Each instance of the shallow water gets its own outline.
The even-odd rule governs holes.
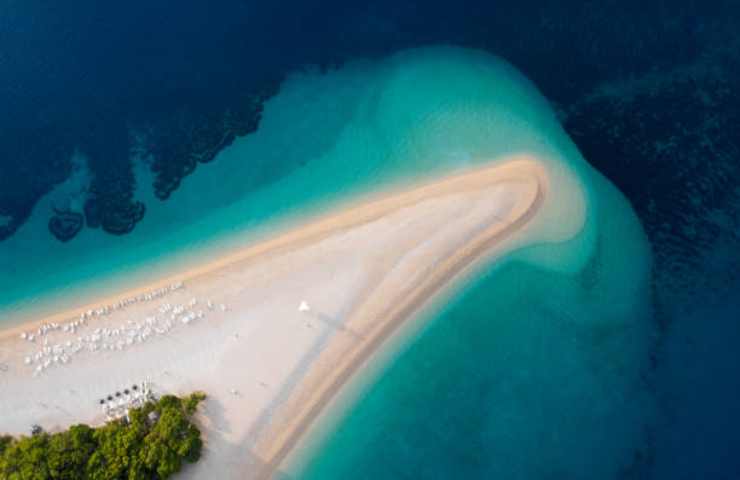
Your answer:
[[[71,178],[37,206],[38,213],[0,248],[0,305],[9,320],[75,305],[158,274],[179,269],[265,235],[293,217],[321,212],[357,195],[462,169],[509,153],[528,152],[545,156],[565,178],[575,172],[576,184],[556,194],[583,193],[587,217],[582,233],[574,239],[558,238],[558,231],[580,214],[553,206],[543,230],[556,242],[526,249],[503,265],[489,267],[443,309],[426,317],[426,327],[404,344],[373,384],[363,386],[361,400],[332,421],[325,435],[308,441],[312,448],[301,452],[299,478],[439,478],[492,478],[607,478],[641,469],[648,454],[648,428],[654,421],[654,400],[644,383],[653,331],[647,280],[649,257],[641,230],[624,199],[590,170],[563,133],[545,101],[533,93],[525,79],[485,54],[442,48],[406,53],[382,62],[357,62],[329,74],[309,71],[293,74],[267,104],[259,132],[241,139],[187,178],[168,203],[158,202],[146,186],[152,183],[142,172],[137,196],[150,206],[146,216],[133,233],[115,238],[87,228],[69,244],[60,244],[46,233],[47,212],[52,204],[76,201],[82,180]],[[78,176],[85,178],[84,158]]]
[[[646,271],[622,270],[616,265],[645,259],[638,238],[618,237],[635,220],[629,217],[600,228],[599,248],[585,267],[575,274],[555,273],[516,259],[491,267],[455,297],[442,311],[430,315],[422,331],[408,342],[396,359],[371,382],[361,387],[357,404],[349,407],[315,443],[304,446],[307,457],[292,474],[301,479],[380,478],[612,478],[628,471],[647,447],[646,430],[655,417],[654,399],[644,379],[653,335],[648,305],[632,291],[625,296],[625,284],[647,289]],[[603,213],[617,216],[624,207],[619,198]],[[637,251],[622,248],[629,240],[638,242]]]
[[[649,449],[648,431],[655,420],[655,399],[646,380],[655,333],[648,300],[647,256],[643,239],[622,198],[607,189],[600,201],[598,246],[587,263],[575,273],[555,272],[528,262],[526,250],[501,264],[491,265],[438,312],[427,313],[422,330],[408,340],[392,362],[358,388],[356,403],[345,406],[340,418],[325,418],[324,432],[305,444],[287,478],[315,479],[366,478],[523,478],[615,478],[639,469]],[[622,268],[643,261],[643,268]],[[551,249],[569,248],[567,242]]]
[[[295,477],[309,479],[364,478],[611,478],[631,464],[636,451],[645,447],[646,408],[651,401],[636,372],[641,366],[622,364],[629,357],[645,358],[644,331],[631,327],[593,328],[581,322],[600,313],[583,311],[577,305],[564,308],[561,302],[541,300],[554,290],[577,288],[578,278],[565,279],[516,264],[487,276],[453,303],[415,340],[361,397],[361,401],[349,411],[315,455]]]
[[[740,188],[740,144],[735,130],[740,120],[740,9],[735,1],[698,2],[694,0],[585,2],[500,1],[350,2],[270,2],[227,0],[211,5],[153,0],[108,5],[88,0],[44,5],[32,1],[5,2],[0,25],[2,75],[0,84],[0,233],[38,195],[67,176],[65,159],[72,148],[95,147],[98,171],[112,163],[125,170],[126,128],[184,110],[215,116],[232,107],[257,84],[306,64],[330,65],[347,59],[388,54],[401,48],[444,42],[475,46],[508,59],[539,85],[588,161],[626,193],[646,228],[656,258],[651,291],[658,307],[650,323],[660,325],[647,379],[658,400],[658,419],[647,435],[651,443],[624,474],[628,478],[738,478],[740,462],[734,448],[740,442],[738,316],[740,306]],[[477,161],[463,149],[443,149],[445,156],[399,162],[397,156],[355,154],[351,148],[333,162],[324,161],[348,119],[362,107],[369,122],[376,117],[359,102],[366,85],[382,74],[364,62],[324,78],[314,71],[295,74],[268,106],[265,119],[273,126],[235,144],[212,163],[199,166],[165,205],[152,196],[149,169],[138,168],[138,199],[147,200],[147,215],[129,238],[116,238],[88,228],[65,246],[48,235],[49,202],[37,204],[33,220],[8,241],[0,242],[0,322],[7,323],[76,304],[170,270],[175,270],[272,230],[281,214],[328,207],[342,195],[381,186],[403,168],[410,178]],[[90,177],[83,161],[79,179],[62,184],[52,196],[62,205],[84,201]],[[400,123],[385,118],[366,139],[368,146],[383,142]],[[445,122],[419,124],[446,145]],[[417,107],[435,96],[407,95]],[[447,88],[456,90],[456,81],[447,77]],[[245,149],[251,156],[227,155]]]
[[[259,132],[240,139],[220,153],[217,160],[201,168],[185,180],[167,203],[154,198],[144,157],[138,170],[139,187],[136,197],[149,205],[146,216],[133,232],[119,238],[97,230],[85,229],[71,242],[62,244],[47,233],[48,215],[53,206],[84,201],[86,172],[85,158],[78,154],[78,172],[39,202],[30,220],[13,236],[4,242],[0,251],[0,312],[6,313],[0,321],[11,322],[83,304],[101,295],[125,288],[166,272],[176,272],[195,262],[200,262],[260,237],[300,214],[318,214],[340,201],[361,193],[385,189],[395,184],[429,177],[436,173],[471,164],[470,160],[443,153],[432,157],[417,156],[400,161],[398,155],[390,155],[381,135],[362,124],[368,119],[355,113],[360,108],[372,108],[373,74],[361,63],[328,76],[312,71],[297,73],[282,84],[280,94],[268,102]]]
[[[200,262],[263,235],[295,216],[325,211],[342,200],[405,183],[414,182],[487,161],[496,156],[515,151],[548,152],[552,150],[546,139],[533,137],[529,130],[512,137],[511,132],[490,127],[499,119],[471,129],[477,119],[469,119],[468,128],[453,121],[458,112],[445,106],[445,95],[454,100],[445,82],[457,81],[454,70],[421,90],[404,92],[404,78],[397,78],[404,56],[375,67],[361,61],[327,75],[312,71],[294,74],[281,87],[281,92],[267,103],[259,132],[238,140],[219,154],[218,159],[190,175],[167,203],[155,199],[150,188],[151,180],[143,166],[138,171],[140,186],[135,197],[149,205],[146,216],[132,233],[118,238],[98,230],[84,229],[72,242],[62,244],[47,233],[48,214],[54,206],[84,201],[85,158],[78,157],[78,172],[37,204],[31,219],[0,248],[0,309],[8,322],[84,304],[99,295],[130,286],[164,272],[177,271],[196,261]],[[467,87],[466,102],[489,102],[479,115],[509,116],[505,91],[494,98],[479,98],[489,92],[485,81],[472,81]],[[475,68],[476,54],[470,54],[468,69]],[[407,75],[420,75],[424,72],[405,71]],[[437,95],[435,102],[428,102],[429,95]]]
[[[426,312],[421,330],[398,344],[401,350],[381,356],[388,364],[370,378],[356,380],[354,397],[334,405],[288,462],[286,475],[298,478],[608,478],[631,469],[647,447],[646,431],[653,418],[653,399],[643,379],[648,367],[653,330],[649,305],[649,253],[642,229],[624,198],[602,178],[589,169],[561,131],[550,110],[526,80],[492,58],[459,51],[429,50],[403,55],[390,64],[397,68],[384,78],[380,93],[384,131],[400,146],[393,150],[402,161],[448,153],[471,159],[515,151],[540,153],[555,171],[576,172],[578,183],[562,184],[555,180],[539,226],[523,235],[540,241],[483,270],[439,311]],[[579,199],[561,197],[567,189],[584,194],[585,220],[577,236],[558,236],[557,231],[578,215]]]

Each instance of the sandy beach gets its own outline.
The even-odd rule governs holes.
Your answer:
[[[156,394],[204,391],[209,395],[198,418],[207,441],[203,458],[184,473],[183,478],[270,478],[341,387],[404,322],[483,261],[491,261],[511,250],[546,201],[550,185],[547,168],[534,157],[516,156],[433,182],[379,194],[347,205],[326,216],[297,224],[272,238],[244,248],[186,272],[89,305],[0,331],[0,432],[26,434],[33,423],[52,431],[76,423],[98,423],[105,420],[98,400],[144,380],[150,381]]]

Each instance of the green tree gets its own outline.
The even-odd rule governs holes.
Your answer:
[[[165,480],[180,470],[184,462],[195,462],[200,458],[202,443],[200,432],[191,420],[199,404],[206,396],[199,392],[182,399],[174,396],[164,396],[157,402],[152,402],[129,412],[129,422],[114,421],[97,428],[91,428],[85,425],[76,425],[63,432],[51,434],[45,433],[16,439],[9,436],[0,436],[0,480]]]
[[[196,393],[182,400],[172,396],[166,396],[162,398],[155,409],[158,414],[158,419],[144,440],[144,446],[141,452],[141,458],[147,469],[157,474],[158,478],[166,478],[182,469],[183,461],[194,462],[199,459],[202,448],[202,442],[199,431],[190,421],[189,417],[194,413],[198,403],[206,397],[202,393]]]
[[[47,455],[49,440],[49,435],[44,433],[29,437],[22,437],[19,441],[14,441],[3,451],[3,459],[0,463],[0,478],[10,480],[46,480],[51,478],[47,463]]]
[[[47,463],[51,479],[68,480],[77,480],[84,477],[87,461],[97,447],[94,437],[94,430],[87,425],[75,425],[65,432],[54,434],[49,438]]]
[[[0,435],[0,457],[1,457],[6,448],[10,446],[13,440],[13,437],[8,435]]]
[[[195,414],[197,407],[201,402],[205,400],[206,396],[205,392],[193,392],[190,396],[186,397],[183,401],[185,412],[189,417]]]

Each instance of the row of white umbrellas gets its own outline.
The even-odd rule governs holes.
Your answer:
[[[205,302],[205,309],[196,308],[203,303],[193,296],[188,302],[181,304],[164,303],[158,307],[155,314],[145,317],[143,321],[127,320],[125,324],[105,327],[99,327],[90,333],[49,346],[48,338],[44,338],[43,346],[34,353],[24,358],[24,363],[30,366],[34,365],[34,375],[39,375],[52,366],[67,364],[72,357],[82,351],[93,353],[104,351],[122,351],[134,345],[143,343],[157,336],[166,335],[180,324],[187,325],[194,321],[205,317],[207,311],[219,308],[224,312],[227,308],[225,304],[216,305],[210,300]]]
[[[37,338],[43,337],[52,332],[61,330],[66,333],[73,333],[82,326],[84,326],[89,319],[93,319],[97,317],[104,316],[133,304],[141,302],[154,300],[162,297],[169,293],[184,288],[184,282],[177,282],[167,286],[121,300],[110,305],[103,306],[96,309],[89,309],[80,314],[80,318],[65,323],[51,322],[40,325],[35,331],[21,332],[19,336],[22,339],[31,342],[35,342]]]

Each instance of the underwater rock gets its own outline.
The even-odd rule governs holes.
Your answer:
[[[131,232],[135,226],[144,216],[146,209],[144,204],[138,201],[134,201],[103,212],[101,219],[101,225],[104,231],[116,235],[122,235]]]
[[[48,226],[49,230],[56,238],[62,242],[67,242],[76,236],[82,229],[84,221],[83,214],[76,212],[55,210],[55,214],[49,221]]]
[[[89,198],[85,204],[84,210],[88,225],[92,228],[101,227],[105,232],[116,235],[121,235],[131,232],[144,215],[146,210],[144,203],[133,199],[134,177],[131,171],[121,172],[112,168],[103,172],[93,180]]]
[[[262,114],[264,101],[277,91],[277,82],[269,88],[263,89],[259,93],[248,95],[242,100],[233,103],[239,107],[215,112],[206,112],[182,109],[172,116],[149,128],[149,153],[152,158],[151,169],[155,174],[154,188],[156,196],[164,201],[178,188],[182,179],[194,171],[198,163],[210,163],[222,149],[228,146],[239,136],[244,136],[257,130]]]
[[[87,224],[93,228],[100,226],[105,232],[117,235],[128,234],[143,217],[146,208],[141,202],[134,200],[134,191],[136,184],[131,157],[131,148],[128,125],[114,112],[107,112],[99,124],[91,127],[84,143],[80,148],[88,156],[88,164],[92,178],[84,208]]]
[[[0,132],[0,143],[3,147],[3,170],[0,176],[0,217],[12,219],[0,223],[0,241],[10,237],[29,217],[38,200],[70,176],[73,170],[72,160],[75,149],[79,149],[86,157],[92,178],[89,195],[84,205],[83,225],[118,235],[130,232],[145,213],[145,206],[139,202],[132,202],[135,181],[130,153],[129,126],[118,112],[109,112],[96,119],[67,127],[85,134],[77,136],[51,129],[12,129]],[[256,131],[261,117],[263,102],[278,90],[279,82],[275,82],[255,93],[242,95],[243,101],[233,101],[237,108],[219,107],[210,111],[196,110],[180,110],[149,128],[150,153],[152,158],[151,168],[155,175],[154,187],[156,196],[164,201],[178,188],[182,179],[194,171],[198,163],[212,162],[220,150],[234,142],[234,138]],[[56,214],[49,222],[48,229],[60,240],[67,241],[78,233],[76,213],[72,214]]]

